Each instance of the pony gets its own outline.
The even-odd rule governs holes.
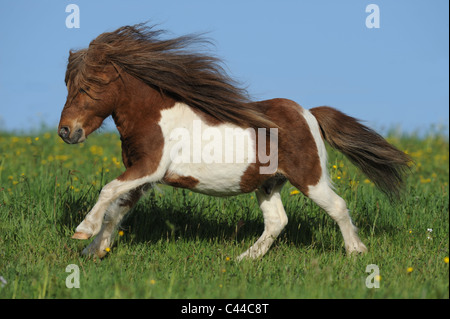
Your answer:
[[[327,154],[325,142],[347,156],[379,189],[393,199],[401,193],[410,160],[407,155],[390,144],[380,135],[357,120],[327,105],[306,110],[292,100],[279,98],[255,102],[225,71],[219,59],[204,52],[197,52],[191,48],[205,44],[204,38],[194,34],[164,40],[161,36],[164,32],[141,23],[101,34],[90,43],[88,48],[70,52],[65,78],[68,93],[58,128],[58,134],[68,144],[82,143],[94,131],[101,126],[104,119],[111,115],[120,135],[123,163],[126,169],[122,174],[102,188],[96,203],[77,227],[72,238],[81,239],[95,238],[81,253],[103,258],[113,239],[113,234],[123,217],[152,185],[160,183],[215,196],[231,196],[254,191],[264,218],[264,231],[257,241],[237,258],[259,258],[267,252],[288,221],[281,199],[280,192],[287,181],[326,211],[340,228],[347,253],[363,253],[368,250],[359,237],[350,216],[345,202],[333,189],[327,170]],[[228,141],[223,142],[223,134],[234,132]],[[228,153],[232,151],[241,154],[240,160]],[[199,152],[210,157],[199,159]],[[202,147],[206,134],[209,143]],[[223,153],[224,146],[231,146]],[[197,152],[188,151],[197,147]]]

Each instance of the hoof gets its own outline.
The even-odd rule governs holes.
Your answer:
[[[360,255],[365,254],[368,250],[366,246],[361,242],[354,246],[346,249],[348,255]]]
[[[90,238],[91,236],[91,235],[84,233],[80,232],[76,232],[71,238],[76,239],[85,240]]]

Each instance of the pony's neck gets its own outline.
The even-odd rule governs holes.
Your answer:
[[[122,92],[120,92],[120,98],[112,114],[113,119],[120,134],[123,140],[141,134],[144,128],[158,123],[161,116],[161,110],[172,107],[175,103],[173,99],[165,95],[136,78],[125,73],[121,75],[123,83]]]

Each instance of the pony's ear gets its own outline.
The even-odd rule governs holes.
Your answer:
[[[104,65],[108,63],[105,52],[105,47],[103,43],[97,43],[94,39],[90,44],[87,50],[87,53],[89,61],[94,65]]]
[[[70,49],[69,54],[68,60],[69,62],[74,60],[79,54],[76,54],[82,50],[79,51],[71,50]]]

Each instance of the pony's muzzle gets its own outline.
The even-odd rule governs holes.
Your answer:
[[[58,133],[59,135],[64,141],[65,142],[69,144],[74,144],[82,142],[85,140],[85,136],[84,131],[82,128],[78,128],[71,132],[71,129],[67,126],[61,126]]]

